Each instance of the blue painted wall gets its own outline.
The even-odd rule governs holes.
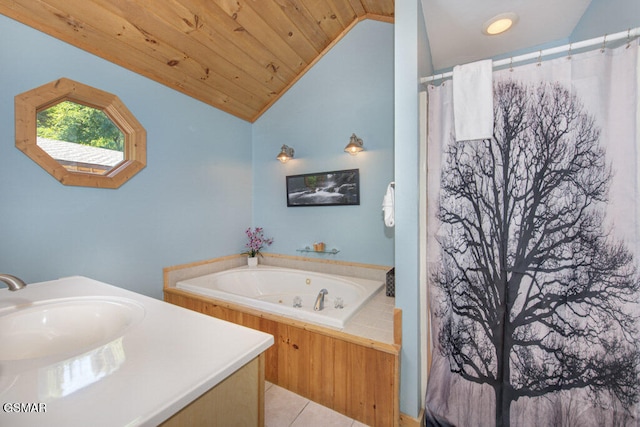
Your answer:
[[[341,251],[336,255],[311,255],[325,258],[383,265],[394,265],[394,229],[385,227],[381,207],[383,197],[394,175],[393,110],[393,25],[376,21],[366,20],[358,24],[253,125],[253,225],[264,227],[266,235],[275,237],[274,243],[268,250],[273,253],[303,255],[296,250],[320,241]],[[361,204],[355,206],[287,207],[285,176],[290,175],[338,170],[359,168],[361,188]],[[351,156],[343,151],[352,133],[363,139],[365,150],[356,156]],[[295,149],[295,158],[284,165],[275,160],[283,143]]]
[[[632,28],[640,27],[640,1],[636,0],[593,0],[569,38],[569,42],[574,42],[599,37],[605,34],[612,34],[618,32],[622,32]]]
[[[245,122],[0,15],[0,185],[0,272],[18,275],[28,282],[42,281],[70,275],[84,275],[151,296],[162,298],[162,267],[239,252],[244,242],[243,230],[251,224],[251,125]],[[63,186],[15,147],[13,96],[61,77],[66,77],[117,95],[127,106],[147,130],[148,166],[118,190]]]

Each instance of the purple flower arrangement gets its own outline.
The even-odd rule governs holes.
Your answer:
[[[254,257],[260,255],[260,250],[265,246],[270,246],[273,242],[273,238],[265,238],[263,232],[263,228],[257,227],[252,231],[250,226],[245,232],[248,238],[248,241],[245,246],[247,250],[241,254],[247,254],[250,257]]]

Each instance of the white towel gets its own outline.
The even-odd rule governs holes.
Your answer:
[[[393,227],[395,223],[394,212],[395,195],[394,194],[394,183],[390,183],[387,188],[387,190],[382,203],[382,209],[384,213],[384,222],[387,227]]]
[[[455,134],[456,141],[483,139],[492,138],[494,124],[493,103],[492,60],[484,60],[454,67],[453,72],[453,99]]]

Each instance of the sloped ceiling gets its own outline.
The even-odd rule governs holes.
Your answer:
[[[364,19],[394,22],[394,0],[0,0],[0,13],[245,120],[253,122],[275,102],[358,22]],[[521,50],[570,37],[593,0],[420,0],[428,38],[433,70],[442,71],[457,65]],[[483,24],[491,18],[506,11],[516,13],[520,18],[512,30],[497,36],[487,36],[482,33]],[[618,15],[636,25],[640,1],[626,0]],[[623,31],[626,27],[609,30]]]
[[[252,123],[265,111],[359,21],[370,18],[393,23],[395,0],[88,0],[0,0],[0,13],[48,34]]]

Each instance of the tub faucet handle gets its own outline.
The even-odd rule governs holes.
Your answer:
[[[323,310],[324,306],[324,296],[328,293],[327,289],[322,288],[324,289],[321,289],[316,299],[314,306],[314,310],[317,311]]]

